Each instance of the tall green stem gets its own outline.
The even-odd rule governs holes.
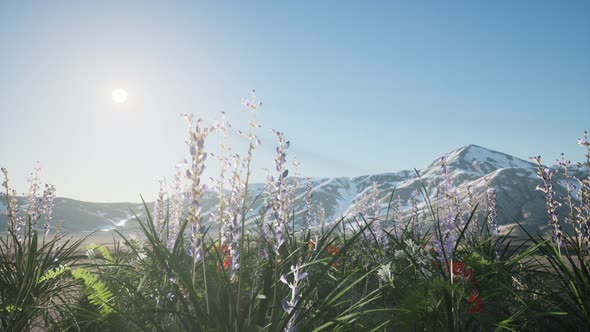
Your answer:
[[[255,120],[255,112],[253,112],[249,128],[249,140],[248,157],[246,165],[246,172],[244,192],[242,203],[241,212],[241,229],[242,235],[240,239],[239,249],[240,251],[239,263],[238,282],[237,295],[236,302],[236,316],[235,331],[238,332],[239,328],[240,305],[242,273],[243,269],[242,267],[244,254],[243,247],[244,249],[245,229],[245,223],[247,211],[246,212],[247,199],[248,195],[249,177],[251,172],[250,167],[252,152],[254,148],[253,139],[253,131]]]
[[[271,322],[274,322],[275,308],[276,310],[277,305],[279,278],[279,264],[280,256],[277,255],[275,262],[275,273],[274,280],[273,299],[271,309],[271,317],[270,315]]]

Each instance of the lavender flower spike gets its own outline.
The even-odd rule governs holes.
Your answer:
[[[1,172],[3,173],[4,181],[2,182],[2,186],[4,189],[3,195],[5,196],[7,205],[6,212],[8,219],[7,227],[7,231],[11,231],[16,234],[18,233],[18,228],[20,224],[17,215],[16,216],[18,207],[16,197],[16,191],[9,186],[9,181],[8,172],[6,168],[1,168]]]
[[[288,285],[291,290],[291,296],[289,300],[284,300],[282,303],[282,308],[287,314],[291,315],[287,325],[283,331],[288,332],[296,331],[297,326],[295,322],[296,322],[298,315],[298,311],[293,312],[299,302],[301,298],[298,293],[299,289],[299,282],[307,277],[309,273],[302,273],[299,261],[295,266],[291,266],[291,270],[293,275],[293,280],[290,284],[284,274],[280,279],[284,284]]]
[[[562,238],[562,233],[557,210],[562,205],[554,198],[555,194],[552,183],[552,178],[555,172],[541,164],[541,156],[531,157],[538,165],[538,169],[537,173],[539,178],[543,180],[543,186],[537,186],[536,190],[544,191],[546,203],[546,208],[549,218],[550,223],[553,227],[552,233],[552,240],[555,242],[559,249],[563,243]]]
[[[181,171],[177,166],[174,180],[172,186],[172,195],[170,199],[170,210],[168,224],[167,247],[172,253],[177,238],[179,234],[183,211],[184,194],[183,192],[181,180]]]
[[[44,231],[44,235],[43,239],[45,240],[49,233],[50,227],[50,222],[51,222],[54,203],[56,196],[56,191],[55,187],[51,184],[46,184],[41,201],[41,208],[42,212],[45,216]]]
[[[26,214],[30,216],[31,222],[27,231],[27,234],[32,234],[33,229],[36,227],[40,214],[40,210],[37,201],[38,192],[41,185],[39,174],[41,170],[39,163],[38,162],[34,164],[34,169],[29,178],[27,178],[28,190],[26,197],[27,197]],[[23,224],[25,221],[25,217],[22,220]]]
[[[204,150],[204,142],[210,130],[204,126],[202,118],[198,120],[196,125],[193,130],[193,115],[187,115],[186,118],[189,124],[188,137],[186,141],[192,158],[186,173],[187,178],[191,181],[189,212],[188,218],[191,225],[191,241],[192,247],[187,250],[189,254],[193,257],[193,262],[199,261],[203,259],[202,236],[201,222],[202,218],[201,212],[202,206],[200,202],[202,193],[206,189],[206,185],[201,183],[201,177],[205,168],[204,162],[208,154]]]
[[[440,257],[444,257],[446,259],[452,260],[454,254],[453,250],[457,239],[457,235],[455,231],[454,218],[453,210],[455,193],[454,193],[451,180],[448,172],[446,159],[444,156],[441,160],[441,166],[443,170],[443,186],[439,192],[438,198],[439,222],[435,231],[434,242],[434,246]]]
[[[578,139],[578,144],[581,146],[586,148],[586,156],[585,154],[586,160],[586,166],[589,166],[590,168],[590,144],[589,137],[587,131],[584,132],[584,136],[582,139]]]
[[[304,224],[303,231],[304,234],[310,229],[312,220],[312,183],[311,178],[307,177],[306,189],[306,193],[304,199],[306,205],[307,211]]]
[[[246,194],[245,189],[245,185],[242,181],[241,177],[242,171],[240,167],[242,161],[239,155],[235,155],[232,157],[233,161],[233,167],[232,174],[229,181],[231,189],[228,199],[228,203],[226,212],[230,221],[222,223],[222,237],[221,241],[222,245],[227,244],[230,252],[231,264],[231,279],[235,280],[240,267],[240,251],[239,245],[242,238],[242,227],[241,222],[243,215],[242,207],[244,198]]]
[[[164,189],[164,181],[160,179],[159,184],[159,189],[158,196],[154,204],[153,213],[153,219],[155,228],[160,239],[164,236],[163,232],[165,224],[166,210],[166,206],[165,195],[166,193]]]
[[[414,233],[418,236],[420,236],[422,231],[422,226],[423,226],[419,221],[418,195],[418,190],[414,189],[411,194],[409,199],[409,203],[411,212],[411,216],[410,219],[412,222],[412,229]]]
[[[286,164],[286,151],[289,147],[290,143],[285,138],[281,132],[273,130],[279,141],[279,145],[276,149],[277,153],[277,157],[275,159],[275,167],[279,177],[275,180],[272,176],[268,178],[269,186],[271,191],[272,217],[272,222],[275,238],[275,242],[273,245],[273,250],[278,256],[280,248],[285,241],[283,233],[284,228],[286,227],[289,215],[289,195],[286,182],[288,171],[285,166]]]
[[[487,222],[491,236],[497,236],[499,233],[497,222],[497,214],[496,193],[496,189],[491,188],[487,190],[487,206],[488,218]]]

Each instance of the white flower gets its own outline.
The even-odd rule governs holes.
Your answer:
[[[385,283],[388,283],[393,284],[394,280],[394,276],[392,270],[391,263],[387,263],[387,264],[382,265],[377,271],[378,276],[381,281]]]

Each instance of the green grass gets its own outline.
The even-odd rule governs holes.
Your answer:
[[[590,263],[586,243],[565,233],[563,248],[542,236],[532,235],[517,244],[512,244],[510,234],[495,236],[489,231],[490,209],[477,213],[478,205],[465,216],[458,210],[453,221],[449,203],[432,202],[425,186],[422,191],[431,228],[419,233],[416,220],[405,220],[400,235],[392,226],[401,224],[390,213],[393,192],[383,221],[361,214],[329,224],[329,220],[317,220],[317,227],[295,233],[294,224],[303,224],[288,207],[289,189],[284,179],[288,173],[284,166],[288,143],[280,132],[275,132],[280,142],[275,166],[279,174],[269,182],[269,198],[254,229],[244,229],[246,216],[235,211],[249,211],[247,186],[250,160],[236,160],[232,172],[232,195],[218,207],[223,223],[244,230],[242,235],[233,228],[234,243],[228,248],[220,244],[221,226],[212,232],[200,231],[199,199],[203,188],[200,177],[205,161],[204,140],[209,129],[198,127],[190,130],[192,163],[190,173],[192,182],[189,214],[172,221],[169,205],[163,220],[153,217],[144,202],[145,218],[137,218],[143,235],[138,238],[119,233],[111,246],[91,244],[84,248],[85,238],[73,240],[61,235],[40,238],[35,227],[40,219],[33,221],[28,208],[24,219],[16,219],[16,211],[8,210],[10,230],[0,240],[0,331],[296,331],[503,331],[590,330]],[[433,247],[435,240],[443,237],[442,226],[456,240],[439,255]],[[255,115],[251,114],[248,157],[254,149]],[[239,268],[236,274],[231,271],[232,249],[239,251]],[[474,232],[469,227],[475,216],[487,214]],[[198,259],[188,254],[189,249],[203,249],[204,256]],[[590,206],[589,194],[578,205],[582,212]],[[7,203],[10,199],[7,172],[3,169]],[[265,219],[274,222],[266,233],[263,228]],[[275,251],[278,236],[281,232],[284,243]],[[255,111],[254,103],[248,103],[248,110]],[[381,240],[380,232],[384,232],[386,241]],[[248,166],[240,170],[240,162]]]

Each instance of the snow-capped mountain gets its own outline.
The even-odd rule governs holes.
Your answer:
[[[442,156],[421,169],[352,177],[324,178],[290,178],[287,183],[291,184],[296,227],[302,227],[308,215],[305,199],[307,188],[311,186],[312,202],[311,217],[316,223],[319,216],[325,216],[325,222],[337,220],[343,216],[350,219],[362,212],[373,213],[376,205],[379,215],[384,216],[389,209],[390,220],[394,211],[399,210],[397,216],[406,221],[410,213],[410,197],[425,188],[431,202],[436,203],[437,191],[443,180]],[[543,232],[548,226],[543,193],[534,189],[542,182],[536,177],[536,164],[512,156],[475,145],[468,145],[445,154],[449,175],[462,203],[463,210],[468,214],[468,187],[479,206],[478,211],[485,212],[486,191],[491,188],[495,189],[498,209],[498,223],[502,233],[514,227],[517,219],[531,233]],[[82,233],[97,230],[106,231],[116,229],[124,231],[138,229],[132,210],[140,219],[146,218],[142,204],[122,203],[89,203],[58,197],[54,211],[54,220],[63,219],[63,230],[72,233]],[[248,224],[252,224],[269,198],[265,184],[251,184],[249,196],[251,200]],[[207,192],[204,201],[205,218],[214,209],[217,195]],[[426,211],[423,191],[417,196],[419,211]],[[564,186],[554,185],[558,196],[564,197],[566,193]],[[588,176],[588,168],[571,169],[580,176]],[[0,224],[5,223],[7,217],[0,212]],[[522,234],[521,229],[515,227],[513,234]],[[377,202],[369,195],[376,190]],[[428,214],[425,220],[432,222],[432,218]],[[148,203],[149,208],[153,208],[153,203]],[[558,184],[561,178],[555,177]],[[6,208],[4,203],[0,211]]]
[[[64,232],[71,233],[78,233],[82,234],[94,231],[109,231],[115,229],[123,230],[135,228],[138,225],[132,225],[135,219],[134,212],[140,218],[145,217],[145,210],[142,204],[132,203],[96,203],[80,201],[67,198],[56,197],[52,216],[51,227],[56,228],[60,224]],[[6,202],[3,201],[0,205],[0,226],[5,230],[6,220]],[[23,207],[26,203],[25,197],[17,197],[17,205]],[[154,204],[147,204],[151,207]],[[45,222],[43,218],[41,222]]]

